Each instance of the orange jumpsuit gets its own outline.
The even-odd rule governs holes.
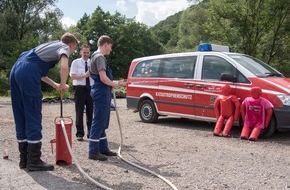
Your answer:
[[[214,136],[219,136],[222,130],[223,130],[222,135],[225,137],[228,137],[233,124],[233,122],[238,120],[239,116],[240,103],[237,97],[233,95],[230,95],[231,91],[231,89],[229,85],[224,85],[221,90],[223,95],[218,96],[215,101],[214,106],[214,108],[217,120],[214,131]],[[223,129],[224,121],[227,120],[224,129]]]

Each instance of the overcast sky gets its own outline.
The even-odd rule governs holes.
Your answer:
[[[98,6],[105,12],[109,11],[112,15],[117,11],[119,12],[127,18],[135,18],[136,21],[143,23],[149,26],[153,26],[160,21],[165,19],[169,16],[183,10],[189,6],[188,0],[125,0],[74,0],[70,1],[66,0],[58,0],[57,7],[63,11],[64,15],[62,19],[63,24],[67,26],[75,25],[78,20],[86,13],[90,16]]]

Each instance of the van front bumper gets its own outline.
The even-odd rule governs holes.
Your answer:
[[[278,108],[274,108],[274,113],[276,118],[277,126],[277,130],[281,131],[290,130],[290,118],[289,120],[290,114],[290,106],[283,106],[285,107]]]

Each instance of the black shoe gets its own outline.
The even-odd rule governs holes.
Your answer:
[[[41,160],[37,163],[29,163],[28,161],[27,167],[28,171],[50,171],[54,170],[54,166],[49,164],[47,164]]]
[[[89,155],[89,159],[102,161],[106,161],[108,159],[105,155],[99,154],[95,155]]]
[[[83,137],[76,137],[77,141],[83,141]]]
[[[20,169],[22,169],[26,168],[27,162],[27,151],[28,143],[26,142],[22,143],[19,143],[19,146],[18,146],[20,154],[20,160],[19,165]]]
[[[248,140],[248,138],[244,136],[239,137],[243,140]]]
[[[101,154],[108,156],[117,156],[117,153],[110,151],[106,152],[102,152]]]
[[[219,134],[215,133],[213,133],[213,136],[221,136]]]
[[[27,149],[27,163],[26,167],[28,170],[29,171],[50,171],[54,170],[54,166],[49,164],[47,164],[40,159],[41,155],[41,141],[40,143],[32,144],[28,144]]]
[[[249,140],[252,141],[257,141],[257,139],[256,138],[250,137]]]

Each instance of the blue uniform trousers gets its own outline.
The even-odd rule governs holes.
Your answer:
[[[16,136],[19,143],[28,141],[28,143],[39,143],[42,138],[42,112],[41,114],[42,106],[41,77],[47,73],[50,67],[54,66],[55,62],[47,63],[40,60],[36,54],[31,49],[30,51],[22,53],[15,64],[14,64],[10,73],[10,87],[11,93],[12,107],[14,116],[16,131]]]
[[[111,93],[112,87],[105,84],[101,82],[99,75],[93,74],[91,72],[91,76],[94,80],[94,84],[92,87],[91,92],[91,96],[93,100],[94,112],[93,118],[90,135],[89,150],[89,155],[95,155],[109,151],[107,138],[105,130],[109,127],[110,114],[111,104]],[[106,72],[107,76],[112,80],[113,78],[111,69],[107,66]]]
[[[91,131],[90,136],[89,151],[89,155],[96,155],[105,152],[109,152],[108,143],[105,130],[107,129],[109,125],[110,115],[110,105],[109,103],[107,107],[103,105],[102,107],[98,106],[94,102],[94,119],[93,119]]]

